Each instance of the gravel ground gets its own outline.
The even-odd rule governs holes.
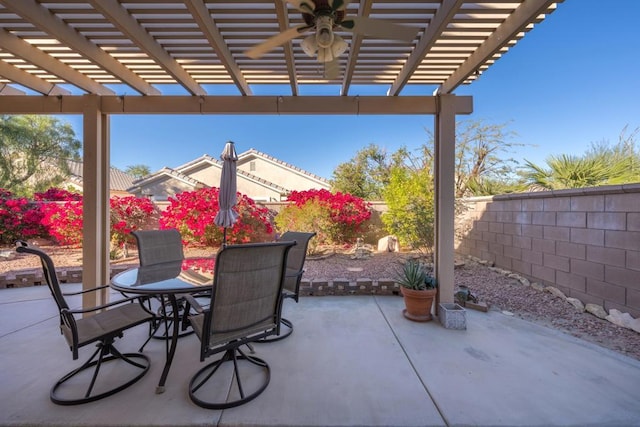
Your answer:
[[[572,305],[553,295],[522,285],[517,281],[500,274],[472,261],[465,260],[464,264],[455,268],[455,286],[466,285],[479,300],[487,303],[491,310],[507,311],[520,318],[562,331],[633,358],[640,360],[640,335],[632,330],[623,328],[589,314],[578,312]],[[392,279],[401,267],[401,262],[412,254],[376,253],[368,259],[352,259],[351,255],[338,253],[319,257],[308,257],[305,266],[304,279],[347,279],[354,282],[357,278],[379,279]],[[49,253],[58,267],[69,267],[81,265],[81,250],[42,246]],[[37,257],[21,255],[13,260],[0,259],[0,274],[13,274],[21,270],[39,268]],[[210,250],[197,250],[189,249],[186,256],[208,256],[212,254]],[[137,257],[135,251],[131,251],[129,259],[117,261],[118,264],[137,264]]]

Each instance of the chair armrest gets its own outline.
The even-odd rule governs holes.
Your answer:
[[[192,295],[188,294],[187,294],[182,297],[187,301],[187,302],[197,313],[202,314],[206,311],[205,310]]]
[[[109,287],[109,285],[101,285],[103,286],[98,286],[93,288],[75,292],[65,292],[64,291],[63,296],[69,296],[85,294],[85,293],[98,291],[99,290],[104,289]]]
[[[110,302],[109,303],[84,309],[67,309],[63,311],[73,314],[77,314],[88,313],[105,309],[113,306],[120,305],[124,303],[131,303],[137,301],[140,303],[140,297],[133,297]],[[149,313],[152,314],[154,313]]]

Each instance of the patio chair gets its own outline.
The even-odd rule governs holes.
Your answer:
[[[296,245],[290,250],[287,260],[286,275],[283,290],[283,298],[292,299],[297,303],[299,299],[299,292],[300,284],[304,271],[304,265],[308,248],[309,241],[317,234],[313,232],[303,232],[287,231],[281,236],[279,240],[284,241],[295,241]],[[286,329],[280,331],[279,335],[266,338],[259,340],[259,342],[271,342],[280,340],[289,336],[293,331],[293,325],[291,321],[285,318],[281,318],[281,323]]]
[[[150,230],[138,230],[131,233],[136,238],[140,266],[147,266],[178,262],[184,261],[184,254],[181,235],[177,229]],[[159,298],[154,298],[160,303],[156,311],[159,321],[155,324],[150,333],[149,339],[153,338],[167,340],[171,338],[169,331],[173,321],[173,314],[168,309],[169,303]],[[192,334],[194,331],[187,331],[188,324],[183,323],[180,337]],[[184,310],[184,302],[182,299],[178,301],[178,306],[180,310]],[[162,324],[166,325],[163,332],[158,332]],[[149,299],[149,309],[151,309],[151,299]],[[147,340],[142,347],[146,346],[149,340]]]
[[[138,248],[139,260],[141,266],[154,265],[174,261],[183,261],[184,255],[181,235],[177,229],[164,229],[162,230],[141,230],[133,231],[132,233],[136,240]]]
[[[281,241],[269,243],[258,243],[228,246],[220,250],[217,255],[213,286],[209,306],[204,309],[192,295],[185,296],[197,314],[189,316],[192,325],[201,342],[200,351],[200,361],[217,353],[224,353],[220,358],[199,370],[191,379],[189,385],[189,396],[196,405],[210,409],[221,409],[239,406],[255,398],[265,390],[270,380],[270,367],[263,359],[243,353],[240,347],[253,341],[279,333],[283,286],[287,255],[294,242]],[[238,388],[230,387],[233,380]]]
[[[122,337],[123,331],[141,324],[154,321],[154,315],[141,304],[138,298],[127,298],[90,308],[71,309],[65,298],[66,294],[62,293],[53,262],[45,252],[19,240],[15,251],[39,256],[42,265],[44,278],[58,307],[60,319],[60,329],[70,347],[75,361],[79,356],[79,348],[95,342],[97,348],[86,362],[57,381],[50,391],[50,399],[55,403],[61,405],[72,405],[92,402],[112,395],[132,385],[144,376],[150,367],[149,359],[141,353],[120,353],[114,345],[115,339]],[[110,287],[105,285],[75,293],[82,294],[93,292],[101,292]],[[125,377],[118,382],[119,372],[127,372]],[[133,370],[126,365],[133,366]]]

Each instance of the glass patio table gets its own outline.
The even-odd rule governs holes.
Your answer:
[[[161,308],[170,305],[172,313],[171,318],[172,322],[171,337],[168,341],[165,364],[160,380],[156,389],[156,393],[164,392],[165,384],[175,352],[179,335],[180,321],[180,309],[178,301],[181,295],[201,292],[212,288],[213,280],[213,266],[216,258],[197,258],[132,268],[118,274],[111,279],[110,287],[118,291],[128,294],[146,295],[160,298]],[[169,329],[167,324],[170,316],[164,316],[166,333]]]

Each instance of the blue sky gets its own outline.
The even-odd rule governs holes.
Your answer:
[[[592,143],[606,140],[615,143],[625,124],[632,130],[640,126],[640,32],[634,18],[640,14],[640,0],[617,0],[604,7],[600,0],[565,0],[555,12],[531,31],[471,85],[458,87],[455,94],[474,96],[474,114],[460,117],[481,120],[486,123],[509,123],[506,129],[517,134],[511,141],[526,145],[515,149],[510,155],[522,163],[525,158],[541,165],[550,154],[582,154]],[[432,128],[433,116],[147,116],[114,116],[111,120],[111,161],[113,166],[123,169],[132,164],[145,164],[155,171],[165,166],[177,167],[204,154],[218,157],[226,140],[234,140],[238,153],[253,148],[328,179],[337,165],[347,161],[368,144],[376,144],[391,152],[404,145],[411,149],[418,147],[428,139],[424,128]],[[375,88],[351,88],[350,95],[384,95],[388,87],[380,86]],[[285,88],[253,86],[256,95],[290,94]],[[435,87],[408,86],[402,94],[431,95]],[[64,116],[64,120],[70,121],[81,139],[81,117]],[[338,94],[340,88],[324,87],[324,94]],[[317,89],[301,87],[300,93],[308,94]]]

